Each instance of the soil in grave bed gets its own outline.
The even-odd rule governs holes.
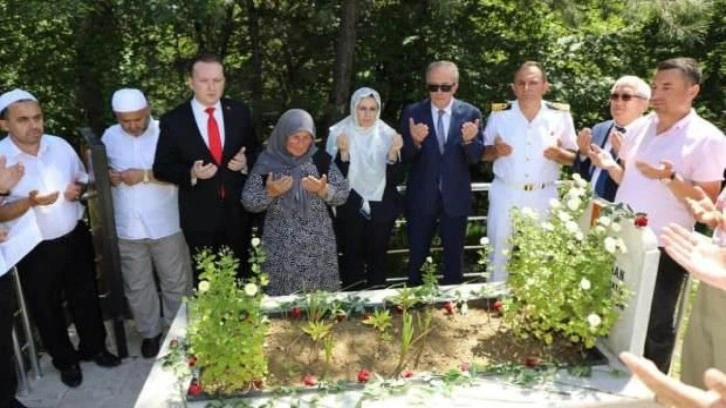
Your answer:
[[[387,341],[382,341],[378,331],[371,326],[363,323],[361,316],[353,316],[335,324],[331,332],[334,339],[331,361],[326,365],[322,342],[315,344],[302,329],[308,324],[306,319],[271,318],[267,340],[269,374],[267,378],[267,386],[299,386],[305,374],[332,381],[345,380],[356,382],[359,370],[364,368],[383,377],[395,377],[400,353],[402,316],[393,312],[393,326],[387,330],[391,338]],[[550,347],[536,339],[517,339],[504,324],[496,312],[470,307],[467,314],[446,315],[443,309],[434,309],[431,331],[422,350],[419,344],[413,346],[403,367],[416,372],[422,371],[443,373],[464,363],[481,365],[510,363],[524,364],[528,357],[534,357],[543,363],[548,362],[565,365],[602,363],[603,356],[558,337]],[[416,328],[416,314],[423,311],[419,309],[411,311]]]

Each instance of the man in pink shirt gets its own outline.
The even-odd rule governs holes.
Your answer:
[[[698,115],[691,107],[700,89],[701,72],[695,60],[688,58],[675,58],[659,62],[651,85],[652,91],[651,105],[654,112],[641,119],[623,145],[621,152],[624,167],[620,167],[607,152],[594,145],[590,156],[594,163],[609,171],[610,176],[620,185],[614,201],[628,204],[634,211],[647,213],[650,226],[659,237],[663,227],[672,222],[692,230],[695,221],[683,199],[698,196],[694,186],[700,187],[713,201],[718,194],[726,162],[726,139],[721,131]],[[661,249],[661,254],[652,303],[644,354],[663,372],[668,372],[675,339],[674,312],[686,275],[685,270]]]

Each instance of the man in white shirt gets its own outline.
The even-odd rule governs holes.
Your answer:
[[[17,89],[0,95],[0,126],[9,133],[0,143],[0,155],[6,156],[8,165],[23,163],[24,176],[13,189],[7,201],[3,220],[15,219],[29,210],[33,210],[43,241],[17,264],[28,306],[44,346],[52,357],[54,366],[60,370],[62,382],[71,387],[77,387],[83,380],[78,360],[94,360],[99,366],[112,367],[120,364],[122,360],[107,351],[105,344],[106,333],[99,305],[95,276],[93,245],[88,227],[81,219],[85,209],[79,202],[83,184],[87,183],[88,176],[77,154],[65,140],[44,133],[43,115],[39,103],[30,93]],[[70,340],[62,304],[63,297],[67,300],[80,340],[77,352]]]
[[[15,301],[15,290],[12,280],[12,274],[8,271],[0,270],[0,362],[4,362],[0,366],[0,407],[21,408],[25,406],[15,398],[17,383],[13,366],[10,361],[13,354],[12,333],[14,314],[17,308]],[[17,163],[13,166],[7,168],[5,157],[0,156],[0,219],[2,216],[4,201],[11,193],[11,189],[15,186],[23,175],[24,169],[21,163]],[[0,228],[0,243],[8,238],[6,229]]]
[[[510,210],[515,207],[520,208],[529,207],[543,217],[548,209],[550,199],[557,197],[557,189],[555,183],[559,177],[561,165],[572,165],[575,155],[576,139],[573,121],[568,105],[547,102],[542,99],[549,88],[545,72],[539,63],[528,60],[516,71],[512,87],[517,99],[513,102],[494,105],[484,133],[485,145],[483,160],[493,162],[494,177],[489,195],[489,207],[487,219],[487,234],[492,247],[493,271],[491,281],[505,281],[508,275],[506,270],[507,258],[504,251],[509,247],[507,243],[511,230]]]
[[[183,296],[191,293],[191,262],[188,248],[179,224],[178,189],[175,185],[160,181],[154,177],[152,167],[159,135],[158,121],[152,118],[146,98],[140,90],[124,88],[115,92],[112,99],[112,108],[119,123],[108,128],[101,138],[106,147],[113,198],[115,217],[125,294],[135,319],[137,329],[142,336],[141,353],[144,358],[151,358],[158,354],[165,322],[170,325],[181,303]],[[158,275],[162,294],[164,320],[160,314],[160,302],[153,274],[154,266]]]
[[[628,204],[634,211],[647,213],[650,226],[658,236],[669,222],[692,230],[696,221],[685,204],[685,197],[700,197],[694,186],[700,187],[713,201],[718,194],[726,165],[726,139],[721,131],[698,115],[692,107],[692,103],[700,91],[701,72],[696,61],[689,58],[675,58],[659,62],[651,85],[653,113],[638,121],[637,128],[625,141],[620,152],[622,167],[613,160],[610,153],[593,145],[590,157],[597,166],[606,169],[619,186],[615,201]],[[664,251],[660,242],[661,253],[645,345],[645,357],[651,359],[662,372],[668,373],[675,340],[674,313],[685,278],[685,270]]]

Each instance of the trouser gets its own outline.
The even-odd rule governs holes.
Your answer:
[[[138,332],[145,338],[154,338],[163,331],[164,325],[160,313],[160,303],[153,272],[155,268],[157,273],[162,294],[164,320],[170,325],[182,301],[182,297],[191,294],[191,281],[192,277],[191,264],[188,247],[182,233],[178,232],[170,236],[158,239],[146,239],[134,240],[118,239],[124,285],[124,291],[130,308],[134,316]]]
[[[249,249],[251,234],[250,218],[248,213],[243,210],[240,203],[231,203],[225,202],[223,209],[225,223],[213,229],[195,230],[185,226],[184,219],[181,220],[184,237],[188,245],[192,259],[193,286],[197,287],[199,280],[199,275],[203,272],[199,267],[196,257],[204,249],[210,249],[213,253],[217,253],[224,247],[231,249],[232,253],[239,261],[238,278],[244,278],[248,275],[249,267]]]
[[[439,226],[439,234],[441,238],[443,249],[443,284],[455,284],[461,282],[463,274],[463,255],[466,231],[467,219],[466,215],[458,216],[448,216],[443,207],[440,195],[438,200],[438,212],[434,214],[407,214],[407,231],[410,253],[408,276],[409,285],[420,285],[422,281],[422,275],[420,270],[426,258],[429,254],[430,248],[437,222]]]
[[[541,220],[545,220],[548,213],[550,199],[557,197],[557,190],[554,183],[550,183],[544,188],[528,191],[507,184],[496,178],[492,181],[489,197],[489,206],[487,218],[487,236],[492,247],[490,258],[493,267],[492,275],[490,281],[494,282],[501,281],[506,281],[508,274],[506,269],[508,257],[505,253],[510,247],[508,241],[511,234],[511,218],[510,213],[513,208],[529,208],[537,212]]]
[[[13,354],[12,337],[13,317],[16,307],[13,284],[10,271],[4,275],[0,277],[0,407],[10,406],[15,397],[17,385],[12,358]]]
[[[19,262],[17,266],[27,304],[39,333],[43,344],[53,359],[53,363],[59,370],[78,362],[78,357],[69,337],[62,302],[64,294],[80,339],[78,351],[85,355],[93,355],[105,349],[105,339],[106,333],[101,314],[96,284],[93,246],[90,233],[85,223],[79,221],[74,230],[59,238],[43,241]]]
[[[674,316],[678,301],[686,276],[685,270],[666,253],[663,248],[659,248],[661,253],[653,296],[644,351],[644,356],[653,361],[661,372],[667,373],[669,369],[676,336],[674,324]]]
[[[722,371],[726,371],[726,291],[701,282],[696,295],[684,340],[681,356],[681,371],[680,378],[684,383],[704,389],[706,388],[704,381],[704,372],[709,368],[716,368]]]
[[[340,219],[339,236],[343,242],[340,246],[343,250],[341,260],[340,275],[343,288],[354,290],[362,289],[366,285],[360,283],[367,280],[367,287],[384,285],[386,281],[385,262],[390,235],[396,220],[384,221],[369,220],[360,215]]]

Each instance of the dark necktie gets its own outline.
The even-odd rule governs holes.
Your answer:
[[[605,198],[607,181],[609,174],[607,170],[601,170],[595,185],[595,194],[601,197]],[[617,125],[613,125],[613,130],[615,130],[622,134],[626,134],[626,129]],[[611,146],[610,153],[615,160],[618,160],[614,151]],[[606,145],[610,135],[609,133],[602,147]],[[611,145],[612,147],[612,140]]]
[[[443,155],[446,139],[446,135],[444,130],[444,126],[443,117],[446,111],[442,110],[438,110],[438,118],[436,128],[437,137],[440,151]]]

